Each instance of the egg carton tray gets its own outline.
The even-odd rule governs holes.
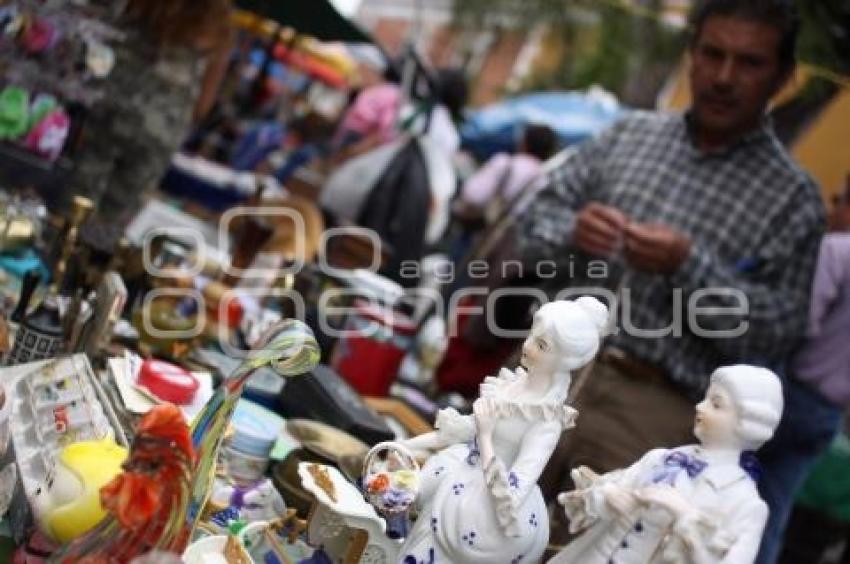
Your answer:
[[[32,521],[30,507],[33,499],[45,488],[50,488],[61,449],[73,442],[111,437],[120,445],[128,448],[128,441],[109,399],[93,371],[86,354],[74,354],[0,369],[11,404],[10,425],[13,450],[18,468],[19,482],[13,505],[17,510],[10,513],[14,539],[25,534]]]

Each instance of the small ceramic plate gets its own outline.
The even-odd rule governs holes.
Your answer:
[[[323,423],[305,419],[292,419],[287,422],[287,431],[300,442],[302,446],[332,461],[337,462],[341,459],[349,457],[363,457],[368,452],[369,448],[366,444],[349,434]]]
[[[143,388],[136,385],[136,379],[133,375],[134,367],[141,363],[128,356],[108,359],[109,372],[113,377],[122,400],[127,410],[138,415],[146,413],[155,405],[161,401]],[[190,422],[201,410],[213,393],[212,378],[208,372],[193,372],[200,382],[200,386],[191,404],[179,406],[187,419]]]

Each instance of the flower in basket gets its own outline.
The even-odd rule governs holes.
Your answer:
[[[382,495],[381,504],[382,505],[381,509],[392,512],[399,511],[406,511],[407,509],[415,499],[415,494],[407,490],[398,489],[394,487],[391,488]]]
[[[410,492],[414,492],[418,491],[419,483],[419,478],[417,473],[412,470],[398,470],[393,475],[393,487],[402,490]]]
[[[384,473],[380,473],[375,476],[369,480],[367,487],[369,493],[381,493],[386,491],[390,486],[390,478],[388,474]]]
[[[384,504],[388,507],[395,509],[405,509],[416,499],[416,495],[412,492],[408,490],[401,490],[394,488],[390,488],[383,496],[384,500]]]

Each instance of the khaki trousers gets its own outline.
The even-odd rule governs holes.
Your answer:
[[[695,442],[692,431],[695,412],[693,404],[663,377],[641,370],[639,366],[627,366],[607,360],[603,354],[590,372],[574,403],[579,412],[575,427],[564,432],[539,483],[546,500],[555,504],[551,525],[550,548],[561,546],[569,541],[568,526],[562,507],[555,502],[557,494],[573,489],[570,470],[583,465],[602,473],[629,466],[650,450],[661,447],[672,447]]]

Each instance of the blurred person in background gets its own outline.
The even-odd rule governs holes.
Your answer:
[[[434,99],[425,103],[425,107],[430,113],[426,135],[436,147],[452,158],[460,148],[461,140],[458,130],[463,121],[465,108],[468,101],[469,91],[468,80],[463,70],[459,68],[443,68],[437,70],[436,79],[436,90]],[[414,132],[419,130],[414,127]]]
[[[154,186],[166,169],[173,154],[188,133],[192,122],[200,120],[212,107],[225,72],[233,39],[230,23],[230,0],[129,0],[113,23],[127,38],[115,46],[115,66],[105,85],[105,96],[86,117],[81,145],[75,156],[75,172],[70,186],[73,190],[94,200],[101,218],[122,224],[128,222],[139,206],[143,193]]]
[[[791,359],[785,384],[785,407],[782,419],[773,440],[759,454],[765,470],[760,487],[763,496],[774,501],[766,530],[759,562],[769,564],[776,561],[796,493],[819,456],[826,450],[839,428],[843,412],[850,408],[850,176],[844,192],[836,198],[829,220],[831,230],[822,241],[812,289],[806,338]]]
[[[339,161],[367,152],[380,145],[394,140],[397,135],[397,120],[403,96],[400,86],[385,79],[384,74],[387,68],[387,63],[382,53],[374,47],[368,46],[350,50],[352,54],[358,61],[359,89],[342,118],[331,143],[331,150],[339,154]]]
[[[451,159],[460,147],[460,136],[458,129],[468,97],[468,82],[462,70],[445,68],[436,70],[431,100],[407,103],[400,85],[384,80],[368,86],[359,93],[344,115],[332,141],[331,148],[336,164],[396,140],[402,131],[418,134],[422,133],[441,154]],[[383,72],[387,67],[378,67],[379,61],[374,59],[366,76],[373,80],[379,70]]]
[[[452,212],[455,223],[451,253],[452,259],[456,262],[461,260],[466,254],[476,234],[497,220],[523,189],[539,177],[542,163],[550,158],[557,150],[558,142],[555,132],[546,125],[527,125],[515,154],[499,153],[491,157],[481,168],[465,181],[459,195],[453,202]]]
[[[516,154],[499,153],[490,158],[479,170],[464,183],[458,201],[464,209],[461,214],[481,217],[494,200],[506,204],[514,199],[522,189],[539,175],[542,163],[550,158],[558,148],[558,142],[554,131],[546,125],[528,125],[525,129]]]

